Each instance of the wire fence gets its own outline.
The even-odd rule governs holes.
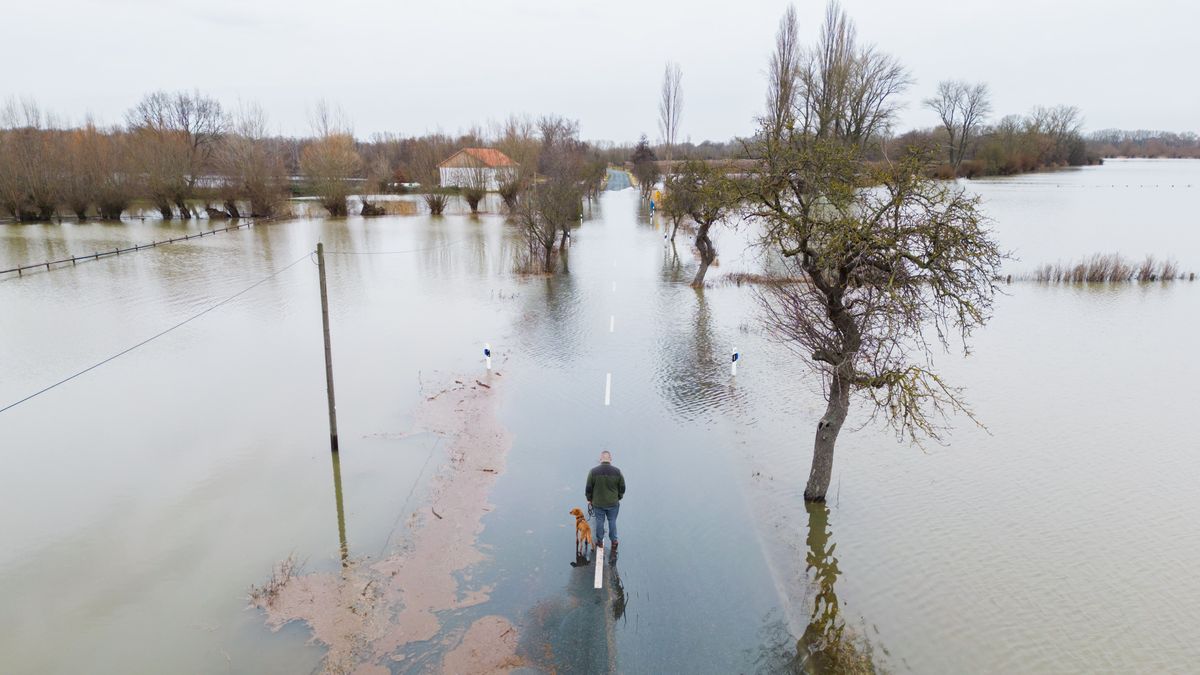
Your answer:
[[[253,226],[253,221],[239,224],[160,241],[155,241],[145,244],[138,244],[131,247],[121,248],[115,248],[110,251],[98,251],[87,255],[75,256],[26,265],[0,270],[0,275],[15,273],[22,277],[25,271],[44,269],[49,272],[54,266],[64,266],[69,263],[74,266],[80,262],[95,261],[106,258],[189,240],[196,239],[219,233],[249,228]]]

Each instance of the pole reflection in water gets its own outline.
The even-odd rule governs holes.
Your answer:
[[[345,521],[339,453],[331,452],[333,473],[340,552],[340,556],[343,568],[349,565],[349,557]]]

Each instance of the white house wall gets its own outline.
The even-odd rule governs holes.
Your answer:
[[[478,170],[471,168],[443,167],[439,169],[440,175],[440,183],[442,187],[454,187],[461,188],[470,186],[473,181],[473,174]],[[493,168],[482,169],[485,177],[487,191],[498,191],[500,170]]]

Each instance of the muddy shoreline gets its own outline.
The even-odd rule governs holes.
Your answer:
[[[270,601],[257,602],[273,631],[292,621],[302,621],[311,629],[311,639],[327,647],[323,673],[385,673],[408,657],[406,646],[439,638],[443,625],[437,613],[478,605],[488,600],[492,588],[459,583],[461,574],[487,558],[477,547],[483,516],[492,509],[487,496],[502,470],[513,439],[497,418],[500,376],[497,372],[485,381],[461,376],[424,400],[416,413],[416,431],[439,434],[447,451],[430,483],[429,498],[408,516],[408,537],[392,544],[393,551],[380,561],[348,560],[338,572],[304,574],[290,579]],[[439,644],[445,651],[443,670],[458,672],[501,672],[523,664],[516,654],[517,630],[503,617],[485,616],[464,631],[442,637]]]

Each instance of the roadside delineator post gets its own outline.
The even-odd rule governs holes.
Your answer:
[[[594,548],[595,556],[594,585],[594,589],[601,589],[603,584],[604,550],[603,546],[599,546]]]
[[[483,352],[485,360],[486,368],[490,372],[492,368],[492,364],[491,360],[492,354],[489,343],[484,343],[483,348]]]
[[[323,243],[318,243],[316,252],[318,261],[323,328],[325,363],[327,386],[328,409],[330,430],[331,452],[338,453],[338,438],[331,350],[327,289]]]
[[[731,376],[737,376],[737,370],[738,362],[740,358],[740,353],[735,349],[731,356]]]

